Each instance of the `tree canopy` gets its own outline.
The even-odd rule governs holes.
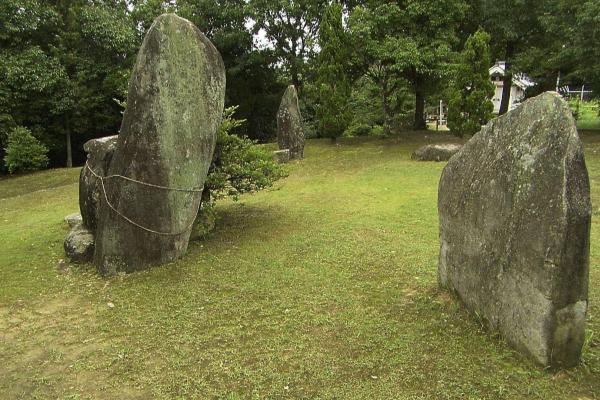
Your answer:
[[[490,64],[497,60],[507,61],[501,113],[508,109],[507,95],[514,74],[525,73],[536,83],[530,94],[554,88],[559,76],[561,84],[584,85],[597,97],[600,93],[600,36],[598,18],[600,7],[598,0],[511,0],[503,2],[487,0],[70,0],[5,0],[0,3],[0,161],[4,158],[9,133],[18,127],[25,127],[47,149],[51,166],[79,164],[84,158],[82,143],[89,139],[114,134],[119,129],[130,71],[141,41],[155,17],[165,12],[175,12],[196,24],[211,40],[222,54],[227,72],[226,106],[237,106],[235,117],[247,121],[234,132],[265,142],[274,139],[276,110],[285,87],[292,82],[298,87],[308,134],[330,138],[373,131],[387,134],[407,128],[423,129],[425,125],[425,106],[446,99],[447,87],[456,82],[454,73],[463,63],[468,38],[482,28],[489,34]]]

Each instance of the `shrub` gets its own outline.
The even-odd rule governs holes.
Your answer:
[[[214,205],[217,200],[229,197],[237,201],[242,194],[256,192],[272,186],[277,180],[287,175],[285,169],[273,159],[273,152],[245,137],[240,137],[230,133],[234,129],[241,126],[245,121],[232,118],[237,107],[225,108],[222,123],[219,130],[215,152],[202,196],[202,204],[196,221],[195,236],[205,236],[214,227]]]
[[[35,138],[27,128],[19,126],[11,131],[8,138],[8,142],[4,159],[5,164],[8,169],[9,173],[21,172],[38,170],[44,168],[48,165],[48,156],[47,158],[48,149]]]
[[[490,51],[489,46],[490,36],[482,31],[478,31],[469,37],[462,53],[462,62],[458,65],[454,83],[452,87],[448,104],[448,126],[454,135],[459,136],[475,134],[485,124],[492,118],[493,104],[491,100],[495,89],[489,78]]]

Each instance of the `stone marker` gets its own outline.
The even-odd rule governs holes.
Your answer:
[[[114,135],[97,139],[93,139],[86,142],[83,147],[87,155],[86,165],[82,169],[80,174],[79,191],[79,203],[81,215],[84,224],[90,231],[95,232],[97,225],[100,196],[103,196],[101,185],[99,181],[94,174],[98,174],[101,176],[106,176],[114,152],[116,148],[118,135]]]
[[[462,145],[456,144],[432,144],[423,146],[418,149],[412,154],[411,159],[418,161],[447,161],[455,154],[459,151]]]
[[[277,150],[273,152],[273,157],[276,162],[281,163],[287,163],[290,159],[290,154],[289,149],[285,149],[281,150]]]
[[[281,150],[289,149],[289,159],[299,159],[303,158],[305,138],[303,128],[303,123],[300,111],[296,89],[294,85],[289,85],[284,94],[279,107],[277,115],[277,133],[278,145]]]
[[[104,183],[108,202],[101,195],[94,261],[102,275],[112,275],[120,271],[131,272],[174,260],[185,253],[193,223],[200,203],[202,190],[212,158],[224,104],[225,72],[221,56],[211,42],[189,21],[172,14],[164,14],[156,19],[147,33],[139,52],[129,85],[127,104],[116,147]]]
[[[548,92],[527,101],[513,111],[490,122],[463,147],[449,162],[442,173],[438,201],[441,245],[438,271],[440,284],[455,291],[467,308],[486,320],[491,329],[499,331],[513,346],[543,366],[568,367],[578,364],[583,343],[588,294],[589,242],[591,209],[589,183],[582,147],[569,106],[555,93]]]

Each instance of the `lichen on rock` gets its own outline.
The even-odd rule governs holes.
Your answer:
[[[289,85],[283,95],[277,115],[277,137],[279,149],[284,150],[289,148],[289,159],[300,159],[304,157],[304,150],[305,138],[303,126],[303,122],[299,106],[298,98],[296,89],[294,85]]]
[[[587,309],[591,207],[589,181],[582,147],[569,106],[558,94],[549,92],[526,101],[516,109],[490,122],[452,157],[443,171],[439,186],[440,250],[438,273],[440,284],[454,291],[469,310],[484,318],[492,329],[500,332],[513,346],[543,366],[568,367],[578,364],[585,335],[585,317]]]
[[[224,106],[225,70],[221,56],[211,42],[189,21],[172,14],[164,14],[156,19],[147,33],[139,52],[129,85],[127,104],[116,147],[106,175],[117,177],[104,180],[106,199],[101,196],[94,260],[101,274],[112,275],[120,271],[131,272],[174,260],[186,252],[193,222],[199,209],[202,190],[214,152],[217,131]]]

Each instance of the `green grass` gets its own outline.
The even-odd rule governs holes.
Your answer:
[[[245,398],[368,399],[594,399],[600,397],[600,252],[598,222],[593,219],[588,332],[581,365],[569,371],[550,372],[540,369],[485,329],[436,284],[438,246],[437,185],[444,163],[418,163],[410,160],[411,151],[426,141],[447,140],[445,135],[432,133],[425,138],[409,134],[390,139],[343,139],[338,146],[319,140],[308,141],[305,160],[290,164],[290,176],[270,190],[217,206],[220,219],[216,231],[205,240],[191,243],[187,256],[177,262],[147,271],[105,280],[97,277],[91,266],[73,267],[65,274],[56,269],[66,229],[61,218],[77,210],[77,170],[58,170],[0,181],[0,315],[0,398],[129,399]],[[584,134],[594,204],[600,196],[600,135]],[[48,182],[71,182],[59,187]],[[19,196],[6,196],[6,189]]]
[[[599,110],[598,103],[594,101],[585,101],[579,104],[579,115],[577,119],[577,126],[579,129],[590,130],[600,130],[600,123]],[[572,100],[568,103],[570,103],[572,110],[576,111],[577,104],[577,100]]]

